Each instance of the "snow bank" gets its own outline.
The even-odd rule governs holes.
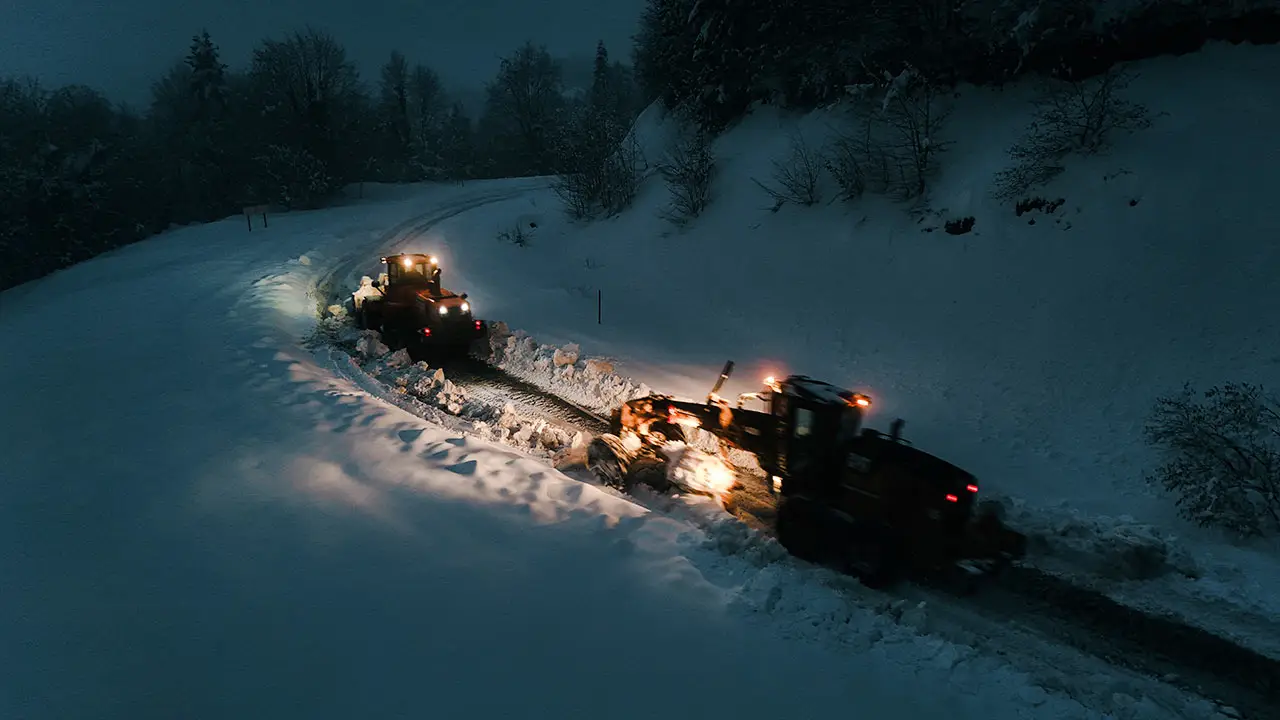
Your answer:
[[[602,358],[583,358],[576,343],[560,347],[538,343],[533,337],[522,331],[511,331],[505,322],[497,322],[490,325],[489,347],[490,351],[489,362],[508,373],[588,409],[605,416],[628,400],[651,394],[651,390],[643,383],[637,383],[614,372],[612,363]]]
[[[381,342],[376,331],[357,331],[345,318],[335,318],[328,334],[335,347],[351,354],[358,364],[351,369],[378,383],[389,393],[410,398],[420,404],[443,412],[467,423],[453,426],[463,428],[479,438],[518,448],[537,456],[550,457],[584,441],[565,428],[556,427],[543,417],[519,413],[511,403],[499,406],[471,397],[467,390],[448,379],[443,368],[432,368],[425,362],[414,362],[405,350],[392,351]]]

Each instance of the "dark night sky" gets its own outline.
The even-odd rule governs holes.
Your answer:
[[[278,37],[308,24],[331,33],[342,42],[366,81],[376,81],[377,69],[393,48],[401,50],[412,62],[423,62],[435,68],[449,85],[477,86],[494,75],[500,57],[528,39],[547,45],[553,54],[591,56],[597,40],[603,39],[616,59],[626,58],[643,0],[265,0],[0,0],[0,76],[32,74],[50,87],[75,82],[91,85],[122,101],[145,103],[151,82],[186,52],[191,36],[206,27],[223,52],[223,61],[234,68],[246,66],[252,47],[263,37]]]

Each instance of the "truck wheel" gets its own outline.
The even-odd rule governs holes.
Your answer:
[[[777,511],[776,520],[776,528],[778,540],[788,552],[800,559],[811,562],[818,562],[822,554],[820,530],[818,528],[820,520],[813,504],[804,498],[790,498],[782,501]]]
[[[630,480],[628,476],[628,469],[632,458],[618,437],[610,435],[603,435],[593,439],[587,447],[587,468],[605,485],[626,492],[630,489]]]
[[[668,442],[687,442],[684,430],[681,426],[675,424],[662,421],[655,421],[649,425],[649,432],[652,444],[659,446]]]
[[[644,484],[659,492],[665,492],[670,489],[671,484],[667,476],[667,462],[663,459],[646,454],[635,458],[627,469],[627,483],[629,488],[634,488],[636,484]]]

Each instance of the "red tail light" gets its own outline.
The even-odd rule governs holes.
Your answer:
[[[967,491],[973,493],[977,493],[979,489],[977,485],[971,484],[966,486]]]
[[[425,337],[430,337],[432,333],[430,327],[425,327],[420,330],[421,334]]]
[[[958,502],[958,497],[953,494],[946,494],[945,499],[949,502]]]
[[[477,319],[474,323],[475,330],[479,331],[483,329],[483,326],[482,321],[478,320]]]

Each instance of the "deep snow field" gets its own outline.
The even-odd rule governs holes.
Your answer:
[[[1264,144],[1280,92],[1261,71],[1280,62],[1274,48],[1214,48],[1198,56],[1145,62],[1134,92],[1167,116],[1105,157],[1075,164],[1050,192],[1066,197],[1061,224],[1042,216],[1034,227],[982,195],[1008,136],[1020,133],[1019,92],[964,91],[954,121],[958,140],[936,191],[934,208],[978,218],[972,235],[929,233],[887,202],[769,212],[769,201],[751,181],[785,145],[781,116],[763,110],[721,139],[717,205],[688,230],[673,231],[654,215],[663,198],[656,178],[629,214],[587,226],[565,222],[544,179],[371,190],[363,203],[272,218],[270,230],[245,233],[241,218],[180,229],[0,294],[0,331],[12,342],[0,361],[0,525],[5,533],[0,600],[0,716],[20,718],[315,717],[816,717],[838,707],[878,718],[1220,718],[1212,704],[1069,651],[932,631],[930,609],[894,603],[849,581],[791,560],[766,541],[723,547],[736,530],[655,511],[560,473],[543,460],[446,420],[430,423],[344,372],[342,358],[309,342],[329,296],[375,270],[380,252],[420,248],[441,255],[448,287],[469,292],[479,313],[533,335],[505,346],[504,367],[591,407],[648,389],[702,396],[726,358],[740,363],[733,393],[768,373],[801,372],[867,390],[877,399],[876,425],[901,414],[914,441],[980,473],[986,489],[1017,502],[1015,520],[1040,528],[1051,561],[1071,548],[1114,551],[1147,536],[1175,551],[1164,576],[1112,585],[1141,603],[1176,593],[1179,609],[1196,599],[1236,631],[1275,611],[1275,548],[1237,546],[1175,520],[1170,502],[1140,484],[1148,459],[1136,431],[1152,398],[1186,381],[1271,380],[1276,330],[1263,322],[1279,300],[1269,267],[1276,224],[1256,186],[1273,178],[1274,144]],[[497,233],[533,219],[538,225],[529,248],[500,243]],[[583,352],[569,377],[550,360],[554,347],[572,342]],[[650,114],[638,128],[651,143],[664,126]],[[588,370],[589,358],[609,358],[614,371]],[[1086,554],[1069,565],[1079,573],[1100,555]],[[604,296],[603,323],[596,325],[595,289]]]
[[[1037,535],[1038,563],[1105,589],[1123,601],[1175,614],[1280,657],[1280,546],[1274,541],[1241,543],[1178,519],[1172,499],[1143,480],[1156,461],[1140,430],[1154,400],[1190,382],[1201,388],[1231,380],[1280,387],[1280,327],[1268,320],[1280,310],[1280,217],[1271,206],[1280,178],[1280,147],[1272,140],[1280,114],[1280,87],[1273,80],[1280,48],[1213,44],[1197,54],[1138,62],[1128,97],[1148,106],[1152,128],[1118,136],[1103,156],[1067,159],[1067,172],[1035,195],[1066,201],[1053,213],[1024,214],[988,197],[994,174],[1009,164],[1004,152],[1030,123],[1032,88],[961,89],[945,135],[951,142],[925,214],[874,196],[841,204],[829,179],[820,206],[780,208],[756,185],[788,151],[788,133],[798,130],[816,147],[838,118],[828,112],[793,118],[763,107],[717,140],[715,200],[705,215],[683,230],[660,218],[667,192],[658,176],[648,179],[634,208],[613,219],[570,223],[550,188],[454,219],[394,247],[442,253],[449,285],[469,291],[478,310],[547,345],[577,344],[584,356],[609,359],[619,375],[639,385],[689,397],[703,397],[727,358],[739,364],[725,394],[757,389],[761,377],[795,372],[864,390],[876,398],[873,426],[903,416],[908,439],[977,473],[986,493],[1009,499],[1013,520]],[[544,347],[541,370],[519,357],[505,367],[588,404],[594,388],[556,377]],[[675,124],[652,107],[635,129],[651,163],[662,156]],[[975,216],[974,232],[957,236],[942,231],[945,220]],[[530,240],[525,248],[500,239],[519,225]],[[1158,556],[1154,565],[1127,561],[1136,548]]]

